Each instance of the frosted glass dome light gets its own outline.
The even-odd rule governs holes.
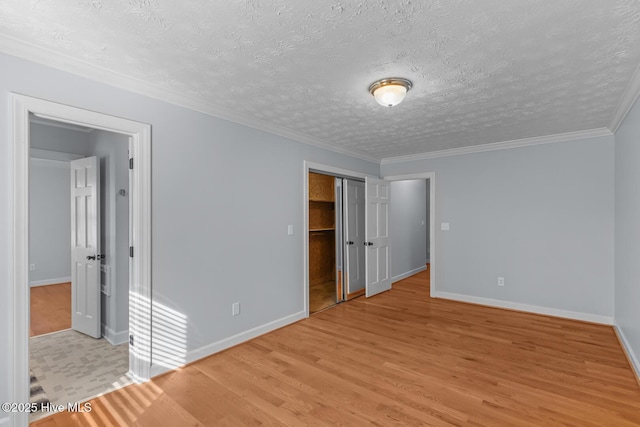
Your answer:
[[[399,104],[405,98],[406,94],[412,87],[412,81],[402,78],[385,78],[372,83],[369,88],[369,91],[380,105],[387,107],[392,107]]]

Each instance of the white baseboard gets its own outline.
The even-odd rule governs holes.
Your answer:
[[[129,338],[129,333],[128,329],[123,331],[116,332],[112,329],[103,324],[102,325],[102,334],[105,339],[111,344],[115,346],[115,345],[119,345],[128,342]]]
[[[61,278],[56,278],[43,280],[35,281],[30,281],[29,286],[32,287],[51,285],[71,282],[72,278],[70,277],[63,277]]]
[[[631,367],[635,374],[638,382],[640,385],[640,362],[638,358],[634,352],[630,344],[621,328],[616,324],[614,324],[614,330],[628,359],[630,363]]]
[[[493,307],[520,311],[551,316],[583,321],[594,323],[609,325],[614,325],[613,317],[558,309],[505,301],[452,293],[439,291],[435,291],[432,295],[432,297],[452,300],[476,304]]]
[[[391,282],[394,283],[414,275],[427,269],[426,265],[420,267],[410,271],[401,274],[396,276],[392,277]]]
[[[214,354],[275,330],[306,318],[304,311],[302,311],[265,324],[205,346],[187,352],[184,358],[184,362],[179,366],[182,366]],[[151,378],[167,372],[171,370],[180,367],[171,365],[171,363],[164,363],[153,360],[151,367]]]

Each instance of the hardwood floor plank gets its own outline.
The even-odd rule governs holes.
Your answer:
[[[30,287],[30,337],[59,331],[71,328],[71,283],[62,283],[60,284]]]
[[[552,425],[579,426],[640,426],[640,389],[612,328],[607,326],[429,298],[428,270],[395,284],[392,290],[369,299],[359,298],[318,313],[305,320],[257,338],[157,378],[146,384],[128,387],[94,400],[95,410],[90,414],[58,414],[35,423],[39,427],[130,425],[146,426],[173,425],[213,426],[224,425],[376,425],[529,426]]]

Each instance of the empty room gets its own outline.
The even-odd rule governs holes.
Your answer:
[[[335,425],[505,425],[640,426],[640,91],[640,3],[625,1],[464,1],[292,2],[253,0],[226,2],[149,0],[76,2],[6,0],[0,3],[0,298],[0,427],[16,426]],[[63,365],[54,379],[49,367],[34,369],[33,354],[54,356],[40,341],[70,333],[94,348],[117,349],[119,367],[102,351],[81,352],[73,345],[59,344],[60,357],[74,357],[76,365]],[[86,373],[115,372],[98,388]],[[81,376],[85,395],[69,381]],[[49,315],[66,319],[54,327]],[[74,137],[88,141],[73,148]],[[54,286],[65,291],[53,298]]]

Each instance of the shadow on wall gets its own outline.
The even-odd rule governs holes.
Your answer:
[[[142,316],[137,328],[130,332],[136,337],[152,336],[148,332],[151,327],[150,319],[153,318],[152,338],[153,342],[138,342],[131,348],[135,358],[148,361],[146,349],[152,346],[153,364],[170,369],[178,368],[186,363],[187,343],[187,316],[162,304],[152,301],[151,306],[152,313],[143,312],[149,306],[147,302],[142,300],[141,296],[131,291],[130,296],[131,303],[136,305],[137,312]]]

